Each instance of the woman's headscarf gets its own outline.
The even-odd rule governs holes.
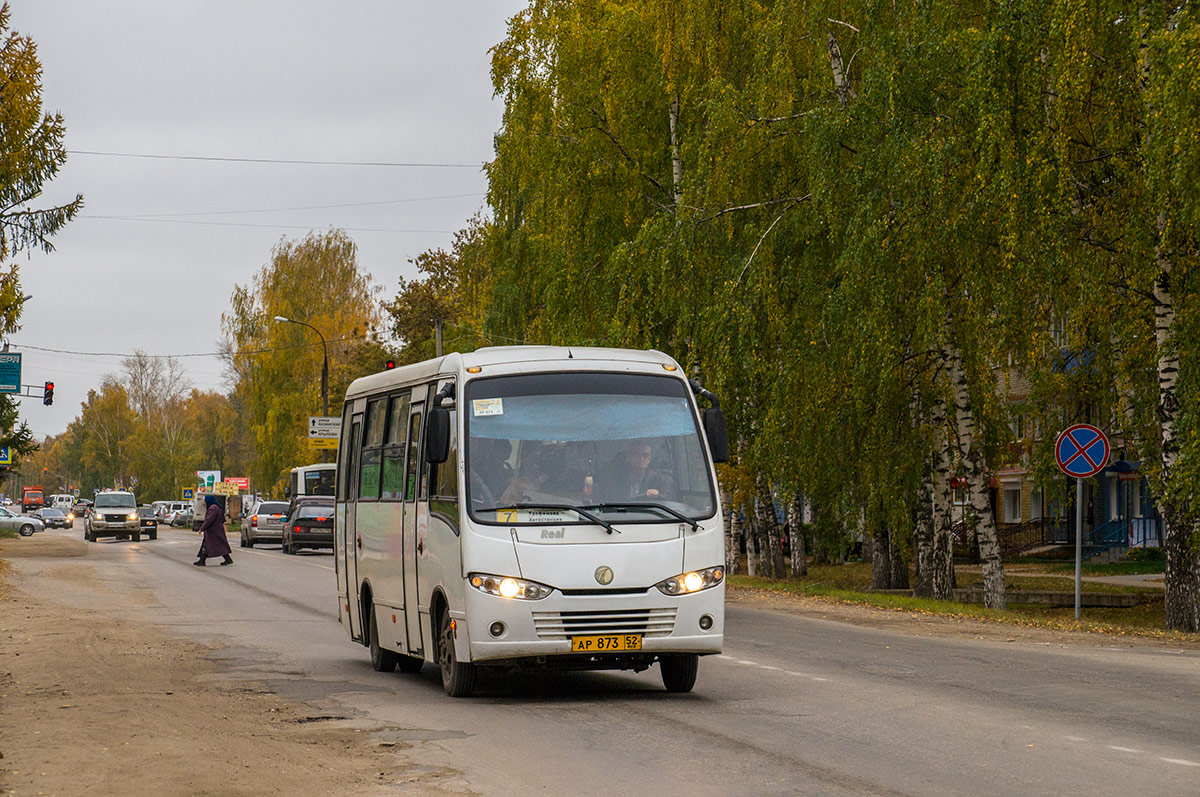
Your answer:
[[[208,494],[210,495],[205,495],[205,500],[206,508],[213,505],[218,503],[215,495]]]

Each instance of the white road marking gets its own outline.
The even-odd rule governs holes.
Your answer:
[[[1081,742],[1087,742],[1088,740],[1087,738],[1074,736],[1066,736],[1065,738],[1072,741]]]
[[[787,675],[809,679],[816,681],[823,682],[827,681],[828,679],[813,676],[801,672],[786,670],[782,668],[770,665],[761,664],[753,661],[734,658],[727,655],[721,655],[720,658],[733,663],[769,671],[780,672]]]
[[[1106,745],[1107,748],[1117,751],[1139,754],[1145,752],[1142,750],[1136,749],[1113,745]]]
[[[1200,767],[1200,763],[1182,759],[1175,759],[1164,757],[1160,757],[1160,760],[1168,763],[1191,767]]]

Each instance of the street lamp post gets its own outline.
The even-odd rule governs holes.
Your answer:
[[[273,319],[277,322],[284,322],[297,324],[308,328],[312,330],[317,334],[321,341],[323,349],[323,359],[321,379],[322,409],[323,416],[329,417],[328,390],[328,356],[326,340],[322,334],[316,327],[304,322],[276,315]]]

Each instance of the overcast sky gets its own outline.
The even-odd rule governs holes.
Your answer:
[[[359,245],[359,265],[393,296],[399,276],[413,276],[409,260],[429,248],[446,247],[471,215],[485,207],[482,163],[490,159],[503,105],[491,96],[489,48],[504,38],[507,20],[525,4],[519,0],[140,0],[10,0],[13,29],[36,40],[43,66],[44,108],[64,114],[69,162],[45,192],[45,204],[58,204],[84,193],[85,210],[53,240],[56,251],[18,260],[28,301],[13,348],[22,351],[25,384],[55,381],[55,404],[22,398],[22,415],[37,435],[59,434],[77,414],[88,390],[119,369],[120,358],[41,351],[179,354],[214,352],[234,283],[248,283],[280,240],[338,226]],[[452,165],[391,166],[316,165],[122,157],[84,152],[224,158]],[[182,358],[196,388],[226,390],[221,365],[215,357]]]

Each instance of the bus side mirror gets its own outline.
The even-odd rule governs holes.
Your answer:
[[[705,409],[702,416],[705,433],[712,456],[714,462],[721,463],[729,461],[729,450],[726,423],[723,412],[719,407]]]
[[[434,407],[429,410],[426,422],[424,454],[425,460],[432,464],[442,464],[447,460],[449,452],[450,436],[450,416],[448,408]]]

